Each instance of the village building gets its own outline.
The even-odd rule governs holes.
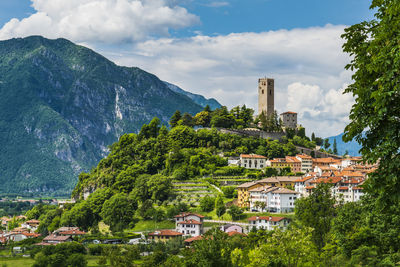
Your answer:
[[[171,230],[158,230],[154,232],[148,234],[148,238],[153,241],[158,242],[166,242],[169,240],[184,236],[183,235],[183,233]]]
[[[220,230],[226,233],[235,232],[239,233],[243,233],[243,228],[239,225],[231,224],[227,224],[222,226],[221,225]]]
[[[284,128],[288,128],[295,129],[297,128],[297,113],[295,112],[288,111],[280,114],[280,118],[282,122]]]
[[[317,178],[316,177],[312,175],[307,175],[309,176],[302,177],[295,181],[295,191],[301,194],[300,195],[300,196],[304,196],[308,195],[306,191],[306,187],[312,186],[311,185],[311,181],[312,181]]]
[[[249,169],[262,169],[267,166],[266,165],[267,158],[264,156],[253,154],[242,154],[241,153],[240,158],[238,165],[239,167],[243,167]]]
[[[21,227],[24,227],[28,229],[33,232],[36,231],[40,223],[40,222],[41,221],[37,220],[31,219],[33,220],[29,220],[21,224]]]
[[[286,155],[285,159],[291,169],[292,172],[294,173],[298,173],[302,172],[302,168],[301,161],[295,157],[287,156]]]
[[[275,159],[268,160],[266,164],[268,165],[266,166],[277,169],[291,167],[291,164],[287,162],[285,158],[273,158]]]
[[[294,188],[295,184],[295,181],[299,179],[301,177],[299,176],[274,176],[276,177],[271,177],[265,178],[256,182],[260,183],[259,184],[278,187]]]
[[[203,226],[203,222],[204,216],[198,214],[192,213],[182,213],[174,217],[176,222],[176,231],[181,233],[185,236],[197,236],[202,235],[204,231]]]
[[[249,196],[250,198],[249,190],[259,187],[263,186],[257,182],[252,181],[254,182],[249,182],[242,184],[237,187],[238,193],[238,206],[243,208],[245,207],[249,207]]]
[[[278,212],[282,213],[291,212],[294,210],[294,203],[296,199],[300,197],[300,193],[285,188],[269,186],[260,187],[250,190],[250,210],[255,211],[262,212],[266,210],[272,212]]]
[[[308,155],[303,154],[299,154],[295,156],[301,163],[301,172],[303,173],[307,173],[312,171],[313,169],[313,164],[312,157]]]
[[[248,218],[248,220],[251,228],[262,229],[264,229],[269,231],[278,228],[282,229],[286,229],[289,223],[289,219],[282,217],[262,216],[255,216]]]
[[[53,234],[46,236],[42,241],[43,243],[56,244],[67,242],[69,242],[73,241],[72,237],[70,236],[61,236]]]

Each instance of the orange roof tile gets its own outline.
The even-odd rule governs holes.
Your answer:
[[[174,216],[175,218],[179,218],[188,216],[192,215],[196,216],[200,218],[204,218],[204,216],[199,214],[187,212],[188,213],[181,213],[177,215]]]
[[[187,220],[180,222],[177,223],[179,224],[183,224],[187,225],[188,224],[201,225],[202,223],[192,219],[191,220]]]
[[[242,154],[241,153],[240,158],[254,158],[263,159],[267,159],[267,157],[261,155],[253,154]]]
[[[314,181],[309,182],[311,183],[327,183],[334,184],[340,182],[342,179],[342,177],[330,177],[326,178],[320,178]]]
[[[189,238],[185,240],[184,241],[184,242],[189,243],[191,243],[198,240],[202,240],[204,238],[201,236],[196,236],[194,237]]]
[[[304,154],[299,154],[297,155],[296,156],[303,159],[312,159],[312,157],[308,155]]]
[[[171,230],[158,230],[160,231],[156,231],[152,233],[147,234],[150,236],[181,236],[184,234]]]

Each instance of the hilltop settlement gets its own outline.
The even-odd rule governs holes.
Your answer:
[[[77,256],[82,263],[88,253],[104,264],[113,264],[119,254],[124,255],[125,251],[133,251],[125,259],[136,265],[155,266],[155,261],[166,266],[179,266],[165,263],[170,255],[177,255],[176,261],[192,261],[197,254],[185,254],[189,247],[201,252],[201,242],[211,242],[217,244],[219,239],[228,240],[244,239],[259,233],[257,238],[293,231],[292,223],[304,217],[306,200],[317,196],[323,198],[320,202],[329,204],[317,212],[329,211],[330,220],[334,218],[332,210],[347,203],[358,203],[363,197],[363,186],[368,177],[379,166],[363,163],[360,157],[338,155],[334,144],[332,149],[327,141],[312,134],[311,138],[307,137],[304,129],[297,121],[297,114],[291,111],[282,113],[279,118],[274,108],[274,79],[263,78],[258,81],[259,103],[259,115],[254,116],[253,111],[245,106],[236,107],[229,111],[225,106],[212,111],[208,106],[194,116],[177,111],[170,119],[170,131],[156,118],[144,125],[139,133],[122,135],[118,143],[112,144],[110,154],[88,173],[82,173],[69,201],[53,201],[36,203],[31,199],[30,208],[25,214],[10,214],[1,218],[0,243],[15,255],[28,254],[36,264],[43,262],[50,264],[49,256],[59,254],[73,263]],[[317,238],[316,248],[321,250],[326,239],[319,240],[305,225],[297,231],[306,231],[302,235],[306,238]],[[73,245],[79,255],[68,255],[56,248],[61,244],[66,248]],[[155,258],[161,248],[164,258]],[[248,244],[246,249],[255,249],[254,245]],[[232,251],[239,243],[231,244]],[[111,248],[117,250],[116,254],[111,253]]]

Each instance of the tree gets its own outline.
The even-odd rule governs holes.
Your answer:
[[[228,213],[230,216],[231,214],[232,220],[239,220],[243,214],[243,210],[238,207],[239,206],[233,205],[229,208]]]
[[[364,160],[370,163],[376,163],[379,159],[379,167],[368,179],[364,188],[368,193],[373,195],[384,208],[393,205],[399,205],[400,197],[398,191],[400,187],[400,141],[400,104],[400,91],[399,87],[400,79],[398,63],[400,55],[397,51],[400,47],[400,26],[399,22],[400,12],[398,1],[383,1],[373,0],[370,8],[376,10],[375,15],[376,19],[371,21],[365,21],[347,28],[342,36],[345,40],[343,50],[352,56],[352,61],[345,67],[354,73],[352,77],[354,82],[348,86],[345,92],[353,95],[356,100],[350,112],[350,123],[345,127],[344,141],[356,140],[362,147],[360,151]]]
[[[128,198],[126,194],[120,193],[115,195],[103,203],[103,207],[101,212],[101,216],[104,222],[109,225],[112,231],[119,231],[129,227],[133,227],[134,220],[133,216],[135,211],[135,204]]]
[[[225,213],[226,209],[223,199],[222,195],[218,195],[215,201],[215,208],[217,216],[220,217]]]
[[[185,112],[182,117],[181,122],[181,124],[185,126],[192,127],[195,125],[194,119],[193,118],[189,113]]]
[[[169,123],[171,127],[172,128],[173,128],[178,125],[178,121],[181,120],[181,114],[179,110],[177,110],[172,116],[169,122]]]
[[[194,118],[195,124],[196,125],[202,126],[204,127],[208,127],[210,126],[211,118],[211,113],[206,111],[202,111],[202,112],[196,114]]]
[[[334,139],[333,148],[333,154],[337,155],[338,154],[337,145],[336,139]]]
[[[201,210],[205,212],[209,212],[213,210],[215,206],[215,198],[213,197],[207,196],[203,196],[205,197],[201,198],[200,203]]]
[[[278,229],[273,232],[271,237],[267,238],[264,242],[260,242],[260,246],[254,249],[249,252],[249,264],[246,266],[286,266],[290,267],[301,266],[316,266],[318,256],[316,248],[312,241],[312,229],[308,227],[301,228],[290,228],[285,231]]]
[[[326,150],[330,147],[329,139],[327,137],[324,141],[324,146]]]
[[[309,197],[305,198],[301,198],[296,201],[295,210],[295,214],[298,219],[304,226],[311,227],[314,229],[312,233],[312,238],[315,244],[320,251],[325,244],[327,236],[330,230],[331,226],[331,221],[334,217],[335,213],[334,205],[336,201],[334,197],[331,194],[331,184],[319,184],[313,191]]]
[[[316,141],[315,133],[313,132],[312,131],[311,139],[312,141]]]

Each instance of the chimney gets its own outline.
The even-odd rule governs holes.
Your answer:
[[[270,215],[269,220],[270,221],[272,221],[272,217]]]

